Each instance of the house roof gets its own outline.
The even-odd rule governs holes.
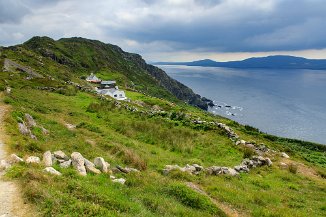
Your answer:
[[[86,78],[86,80],[99,80],[96,76],[95,74],[94,76],[93,72],[91,75]]]
[[[107,85],[116,84],[116,81],[102,81],[101,84],[103,85]]]

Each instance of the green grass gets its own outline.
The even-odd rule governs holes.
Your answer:
[[[43,166],[20,164],[13,167],[7,173],[8,177],[19,181],[24,188],[24,195],[28,202],[33,203],[43,216],[225,216],[221,210],[209,197],[236,209],[240,213],[245,213],[251,216],[325,216],[326,192],[325,176],[326,172],[326,146],[295,140],[281,138],[265,134],[250,126],[243,126],[233,121],[210,114],[175,100],[171,95],[160,98],[166,93],[153,85],[148,87],[149,93],[156,93],[154,97],[131,91],[134,87],[130,81],[138,81],[134,85],[142,85],[144,90],[148,81],[141,83],[141,76],[120,73],[121,67],[130,67],[129,72],[134,66],[115,63],[114,68],[96,68],[89,59],[91,51],[85,46],[80,54],[72,57],[73,62],[88,65],[106,79],[115,79],[128,87],[127,96],[138,103],[134,104],[125,102],[120,108],[114,105],[114,101],[103,101],[94,95],[81,92],[62,82],[65,78],[84,83],[77,78],[90,72],[86,70],[72,72],[68,66],[57,64],[46,58],[42,59],[46,69],[55,79],[40,79],[24,80],[25,75],[17,72],[9,73],[0,72],[0,89],[4,90],[8,84],[12,89],[12,93],[4,97],[3,102],[9,104],[12,108],[5,121],[6,130],[11,139],[7,143],[11,152],[24,156],[34,155],[41,157],[45,150],[62,150],[69,154],[77,150],[90,160],[100,155],[113,166],[118,165],[133,167],[142,171],[138,174],[117,175],[127,179],[126,185],[113,184],[107,174],[79,177],[73,169],[55,168],[64,174],[58,178],[42,172]],[[244,157],[249,157],[253,155],[252,151],[236,147],[227,137],[224,132],[208,124],[198,126],[189,120],[198,119],[227,123],[245,140],[263,143],[274,150],[287,152],[293,160],[307,164],[320,175],[315,177],[307,177],[297,171],[283,170],[276,166],[252,169],[249,174],[242,174],[238,177],[220,176],[216,177],[203,174],[194,176],[176,171],[164,177],[161,172],[165,165],[170,164],[184,165],[196,163],[206,167],[215,165],[220,166],[231,166],[238,165]],[[39,125],[31,130],[38,139],[34,140],[19,133],[16,124],[22,121],[25,113],[31,114]],[[13,51],[6,51],[6,55],[34,67],[39,67],[34,53],[22,48],[20,55]],[[185,182],[192,182],[204,189],[208,196],[200,194],[186,186]],[[55,92],[41,91],[36,88],[45,86],[63,88]],[[148,114],[155,105],[167,112],[163,114]],[[58,58],[63,61],[65,57],[60,55],[65,51],[66,47],[60,47],[55,51]],[[124,109],[125,105],[138,107],[139,112],[131,112]],[[76,125],[76,129],[70,130],[66,128],[65,123]],[[50,131],[49,135],[43,135],[41,126]],[[278,162],[280,158],[276,156],[271,160]],[[40,70],[39,73],[46,75],[45,70]],[[129,80],[129,76],[137,76]]]

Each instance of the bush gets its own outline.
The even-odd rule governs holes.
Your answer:
[[[244,147],[242,148],[243,152],[243,158],[249,158],[249,159],[257,153],[252,149],[248,147]]]

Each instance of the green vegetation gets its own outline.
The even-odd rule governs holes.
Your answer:
[[[132,66],[117,55],[115,50],[109,50],[112,54],[93,53],[89,46],[77,46],[79,40],[71,44],[68,39],[57,43],[48,39],[43,44],[32,40],[22,47],[6,50],[1,54],[26,64],[45,77],[27,80],[25,74],[20,72],[0,72],[0,87],[10,86],[12,90],[10,94],[4,94],[3,103],[11,105],[11,110],[6,119],[6,130],[10,138],[7,142],[11,152],[23,156],[41,156],[46,151],[62,150],[67,154],[77,151],[90,160],[101,155],[112,166],[118,165],[138,168],[140,173],[115,175],[127,179],[126,185],[111,182],[109,174],[79,176],[74,169],[55,168],[64,175],[57,177],[42,172],[43,166],[37,165],[17,164],[8,171],[7,176],[22,183],[25,199],[36,206],[41,215],[48,216],[226,216],[219,203],[250,216],[325,216],[326,192],[326,154],[325,146],[267,135],[252,127],[244,126],[227,119],[215,116],[179,101],[162,87],[158,87],[151,76],[129,70]],[[231,166],[238,165],[244,157],[249,157],[254,154],[252,150],[235,146],[222,130],[207,124],[197,125],[191,122],[194,119],[222,122],[233,128],[245,141],[254,141],[258,144],[263,143],[274,150],[288,152],[294,164],[286,169],[279,168],[278,163],[283,160],[276,154],[273,158],[274,166],[256,168],[245,174],[235,177],[226,176],[190,175],[176,170],[165,177],[162,173],[163,166],[177,164],[181,166],[196,163],[205,167],[214,166]],[[83,92],[63,82],[68,79],[86,86],[90,86],[78,78],[92,72],[99,72],[101,76],[123,82],[128,89],[127,95],[132,101],[117,105],[112,99],[104,100],[91,93]],[[31,114],[39,125],[31,129],[37,140],[21,135],[16,125],[22,121],[25,113]],[[207,193],[207,197],[188,187],[189,182],[194,183]],[[305,164],[308,171],[315,171],[315,176],[304,172],[295,163]],[[132,82],[147,91],[147,95],[134,91]],[[54,91],[42,90],[38,87],[54,87],[60,89]],[[150,113],[155,107],[165,111],[161,113]],[[76,125],[75,129],[67,129],[66,124]],[[129,111],[126,107],[137,107],[138,111]],[[48,130],[50,134],[43,134],[41,126]],[[48,47],[51,51],[46,57],[44,53]],[[42,59],[43,67],[39,66],[38,59]],[[94,42],[93,47],[102,45]]]

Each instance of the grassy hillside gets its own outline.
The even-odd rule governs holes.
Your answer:
[[[62,150],[68,154],[77,151],[90,160],[100,155],[113,167],[117,165],[133,167],[139,169],[141,173],[114,175],[127,179],[126,184],[113,183],[108,174],[79,176],[74,169],[55,168],[64,175],[54,176],[44,173],[42,165],[30,165],[23,163],[13,166],[7,173],[8,177],[19,181],[23,187],[26,202],[36,205],[41,216],[224,216],[228,215],[255,216],[326,216],[326,147],[321,145],[267,135],[251,127],[240,125],[230,120],[210,114],[180,102],[167,91],[153,83],[147,93],[166,98],[162,99],[134,91],[133,83],[137,86],[147,86],[154,78],[150,76],[143,78],[143,73],[128,69],[129,61],[117,63],[118,59],[104,61],[100,64],[108,67],[96,68],[103,57],[99,54],[90,54],[90,50],[83,52],[84,47],[77,48],[66,40],[62,44],[47,39],[42,47],[55,52],[55,57],[44,58],[46,50],[39,50],[39,45],[30,41],[21,46],[5,50],[1,55],[28,66],[45,77],[31,79],[22,71],[0,72],[0,87],[2,91],[11,86],[11,93],[1,93],[1,102],[11,106],[11,110],[6,119],[7,133],[10,137],[7,143],[11,152],[23,157],[34,155],[41,157],[46,150]],[[266,166],[253,169],[248,173],[242,173],[238,176],[211,176],[204,173],[196,175],[175,171],[167,175],[162,174],[163,166],[177,164],[181,166],[196,163],[206,167],[217,165],[233,167],[254,153],[242,146],[236,146],[227,136],[223,130],[208,124],[196,124],[191,120],[200,120],[211,122],[222,122],[233,128],[241,139],[263,143],[276,152],[269,154],[273,162],[272,168]],[[78,90],[62,81],[69,79],[82,85],[88,86],[78,78],[91,72],[97,72],[101,77],[114,78],[128,87],[127,96],[131,98],[131,102],[118,103],[109,98],[103,99],[94,94]],[[32,128],[32,132],[38,140],[20,134],[17,127],[26,113],[31,114],[38,125]],[[278,154],[283,150],[292,158],[284,159]],[[284,169],[280,166],[280,162],[285,162],[291,167]],[[66,124],[75,125],[75,129],[68,129]],[[54,87],[50,90],[41,90],[41,87]],[[48,130],[48,134],[42,133],[42,127]],[[165,112],[153,112],[159,108]],[[2,68],[3,58],[0,63]]]
[[[125,52],[117,46],[103,43],[98,41],[81,38],[71,38],[61,39],[57,41],[47,37],[34,37],[22,45],[7,48],[3,51],[4,55],[20,62],[33,62],[33,66],[40,71],[51,76],[60,76],[61,79],[70,80],[76,76],[85,77],[91,72],[102,74],[104,79],[116,79],[122,87],[144,92],[153,96],[175,101],[176,98],[203,109],[207,109],[207,104],[200,96],[196,94],[189,88],[166,75],[166,73],[156,67],[147,64],[140,55]],[[60,70],[53,68],[53,62],[58,63]],[[62,67],[74,73],[62,73]],[[18,59],[17,52],[20,54]],[[52,59],[51,63],[47,62]]]

